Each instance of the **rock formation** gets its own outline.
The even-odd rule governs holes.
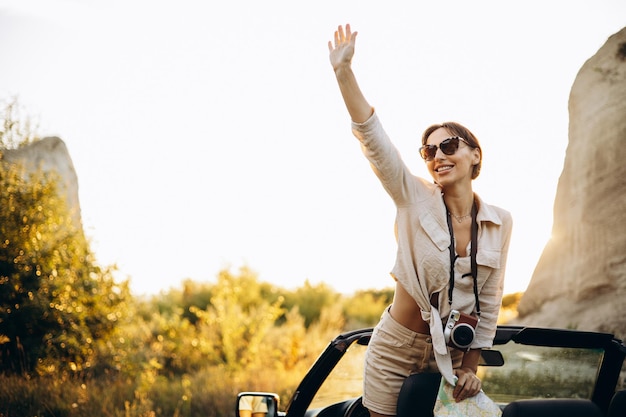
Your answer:
[[[76,172],[71,157],[65,144],[59,137],[47,137],[39,141],[36,141],[29,145],[18,148],[3,151],[3,159],[8,162],[20,163],[24,166],[26,173],[40,169],[46,172],[55,172],[59,174],[62,179],[59,184],[59,191],[65,193],[67,206],[71,211],[76,225],[81,231],[82,227],[78,190],[78,181]]]
[[[544,249],[527,290],[520,301],[518,323],[610,332],[626,339],[626,28],[609,38],[596,54],[584,64],[577,75],[569,97],[569,140],[563,170],[559,180],[554,207],[552,237]]]

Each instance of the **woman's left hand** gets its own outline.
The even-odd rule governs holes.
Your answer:
[[[482,386],[482,382],[476,375],[474,371],[469,368],[455,368],[455,375],[459,378],[453,392],[453,396],[457,403],[467,398],[477,395],[480,391]]]

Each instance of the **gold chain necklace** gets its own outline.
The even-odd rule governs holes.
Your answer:
[[[471,217],[471,213],[466,215],[460,216],[458,216],[453,213],[449,212],[458,222],[458,223],[462,223],[463,219]]]

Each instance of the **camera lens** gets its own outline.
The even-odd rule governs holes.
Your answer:
[[[457,346],[462,347],[468,347],[473,342],[475,333],[473,328],[466,324],[458,324],[453,330],[451,336],[453,341]]]

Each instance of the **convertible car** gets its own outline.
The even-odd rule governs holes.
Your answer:
[[[503,412],[503,417],[560,417],[626,417],[626,381],[622,369],[626,355],[626,345],[611,334],[560,329],[499,326],[492,349],[483,351],[478,373],[483,382],[483,391],[499,405]],[[279,397],[274,393],[244,392],[238,394],[235,413],[236,417],[248,417],[239,407],[253,400],[264,403],[263,409],[258,411],[269,417],[370,417],[361,402],[363,355],[373,330],[369,328],[342,333],[332,340],[303,378],[284,409],[279,409]],[[440,374],[421,374],[408,377],[398,398],[398,417],[432,416],[432,407],[440,379]]]

